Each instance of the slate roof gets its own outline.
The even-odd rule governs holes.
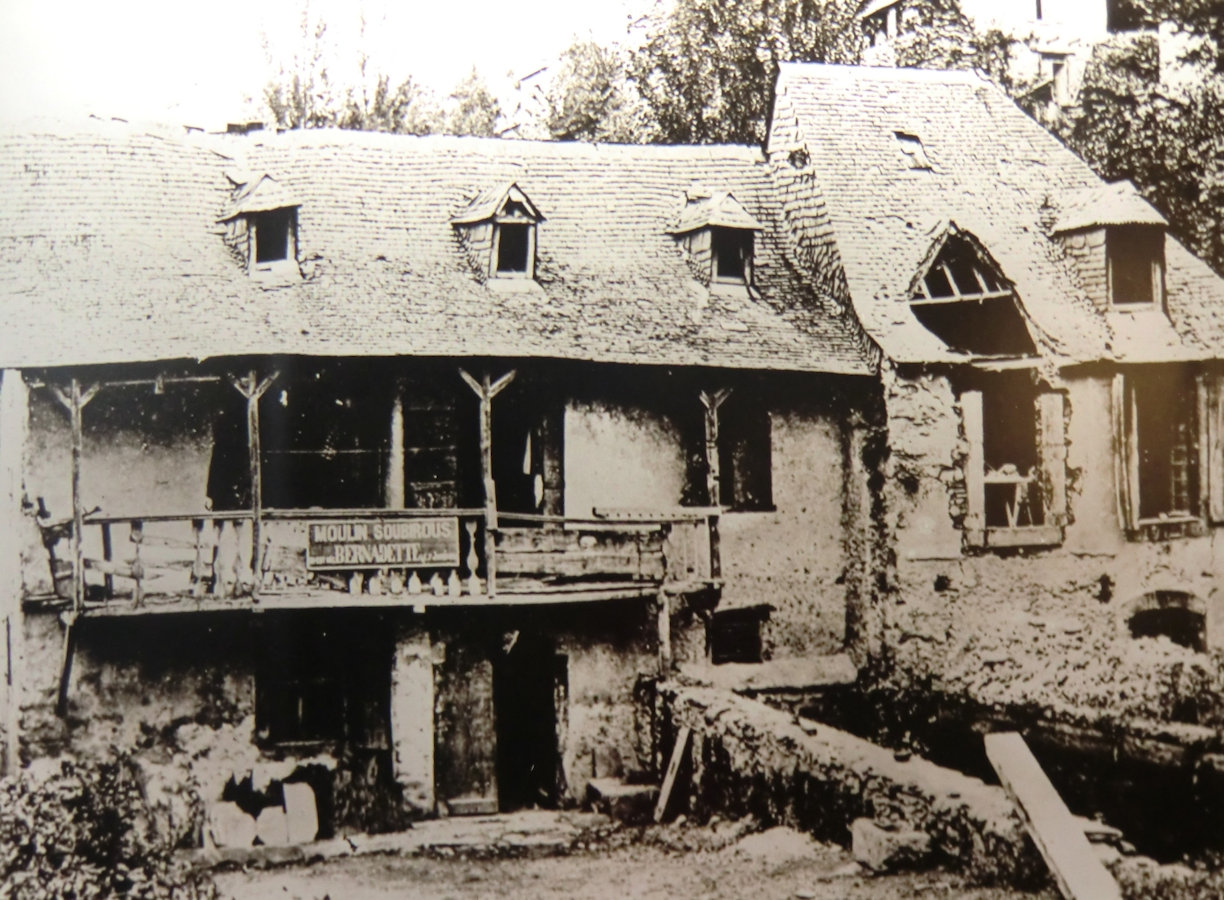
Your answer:
[[[73,131],[58,127],[0,137],[0,332],[0,365],[26,367],[267,354],[549,357],[609,362],[822,371],[866,375],[874,369],[861,332],[847,310],[818,296],[788,259],[767,164],[759,149],[736,146],[683,147],[594,145],[314,131],[244,136],[160,136],[114,123],[87,123]],[[732,193],[761,226],[754,272],[760,291],[707,289],[694,278],[677,238],[665,233],[694,181]],[[270,174],[279,190],[299,203],[298,244],[304,279],[252,280],[224,240],[220,219],[233,207],[233,170]],[[471,260],[451,220],[481,193],[515,183],[542,209],[536,281],[507,286]]]
[[[908,290],[935,242],[951,223],[977,236],[1013,283],[1044,352],[1061,363],[1110,359],[1135,362],[1224,356],[1224,282],[1170,236],[1165,243],[1169,317],[1156,310],[1098,312],[1048,227],[1092,191],[1120,203],[1130,187],[1106,187],[1084,163],[1023,112],[999,89],[974,73],[785,63],[781,68],[773,127],[798,132],[807,150],[805,172],[814,182],[822,203],[814,232],[837,249],[830,264],[841,266],[848,296],[867,331],[890,358],[903,362],[963,361],[921,326],[908,307]],[[928,171],[909,169],[896,148],[895,132],[918,135],[933,168]],[[1150,208],[1134,194],[1123,203],[1131,216]]]

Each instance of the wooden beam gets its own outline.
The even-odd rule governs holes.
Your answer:
[[[691,729],[687,726],[682,726],[677,734],[653,816],[654,823],[661,822],[665,814],[677,777],[678,772],[691,735]]]
[[[247,422],[252,519],[251,571],[254,583],[253,590],[257,596],[262,578],[262,475],[260,433],[259,401],[280,375],[275,371],[261,381],[253,368],[242,380],[230,375],[230,382],[247,401]]]
[[[656,606],[658,641],[658,658],[659,676],[664,679],[670,676],[673,665],[673,656],[671,636],[671,599],[669,594],[660,591],[656,599]]]
[[[19,752],[20,742],[23,641],[24,620],[22,604],[23,584],[21,559],[24,541],[29,522],[21,506],[24,494],[23,471],[29,431],[29,408],[28,385],[21,370],[5,369],[0,375],[0,616],[5,630],[2,636],[3,672],[0,681],[0,729],[3,733],[3,748],[0,752],[0,775],[15,774],[20,767]]]
[[[493,476],[492,457],[492,399],[513,381],[517,372],[512,369],[493,382],[486,370],[479,382],[461,367],[458,373],[477,396],[479,403],[479,435],[482,479],[485,503],[485,534],[484,539],[486,574],[486,595],[491,599],[496,596],[495,580],[496,576],[496,532],[498,525],[496,495],[496,487]]]
[[[71,484],[73,511],[73,529],[70,543],[73,563],[73,611],[79,613],[84,605],[84,584],[82,550],[82,535],[84,524],[84,507],[81,489],[81,474],[83,455],[83,409],[97,394],[100,385],[95,384],[82,391],[79,379],[72,377],[67,394],[60,387],[52,386],[53,393],[69,413],[72,448]]]
[[[704,424],[704,449],[706,468],[707,503],[710,507],[720,508],[721,478],[718,444],[719,438],[719,410],[731,393],[731,388],[724,388],[712,392],[700,391],[699,399],[705,409]],[[718,515],[711,515],[708,520],[709,536],[710,570],[711,577],[718,577],[721,572],[721,557]]]
[[[1019,733],[1003,732],[984,736],[986,753],[1003,786],[1015,803],[1027,829],[1046,862],[1064,898],[1068,900],[1121,900],[1121,893],[1117,884],[1090,846],[1083,829],[1067,808]]]
[[[404,387],[402,383],[396,383],[392,399],[390,414],[388,455],[384,489],[384,505],[390,509],[402,509],[405,504],[405,448]]]
[[[64,632],[62,646],[60,675],[57,693],[56,713],[58,717],[65,718],[68,710],[68,694],[76,639],[77,613],[70,610],[64,614]]]

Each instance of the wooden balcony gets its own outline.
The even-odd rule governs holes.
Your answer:
[[[140,516],[84,515],[80,544],[82,595],[79,611],[94,615],[128,615],[218,610],[324,607],[410,607],[587,602],[703,590],[717,584],[717,510],[599,511],[589,519],[501,513],[491,519],[486,509],[364,510],[262,510],[257,521],[254,512],[214,512]],[[72,524],[43,527],[59,604],[71,605],[74,589]]]

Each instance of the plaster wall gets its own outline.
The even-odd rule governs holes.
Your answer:
[[[577,400],[567,406],[564,417],[564,444],[565,516],[581,518],[590,517],[594,508],[618,508],[658,509],[679,506],[685,483],[685,463],[681,435],[675,424],[662,414],[618,400]]]
[[[767,512],[728,512],[720,518],[722,564],[725,583],[720,610],[765,602],[773,607],[765,637],[774,657],[836,652],[844,647],[846,612],[845,568],[847,563],[843,531],[843,494],[846,479],[841,427],[830,417],[792,409],[771,414],[772,489],[775,510]]]
[[[1218,641],[1224,602],[1215,589],[1224,573],[1219,533],[1161,541],[1129,541],[1120,528],[1115,502],[1109,378],[1103,375],[1066,376],[1068,499],[1070,521],[1062,544],[1054,547],[980,551],[962,547],[960,526],[965,514],[964,459],[967,447],[960,429],[958,405],[946,376],[926,374],[903,378],[887,374],[891,453],[884,482],[887,526],[895,538],[896,563],[877,599],[884,651],[899,682],[970,694],[978,702],[1035,705],[1096,721],[1104,715],[1208,724],[1224,719],[1224,678],[1213,657],[1158,639],[1129,637],[1128,621],[1150,591],[1173,590],[1194,594],[1207,614],[1209,641]]]

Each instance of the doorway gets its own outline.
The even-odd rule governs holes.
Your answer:
[[[563,788],[559,749],[559,723],[564,721],[567,692],[567,657],[557,654],[552,641],[539,634],[517,629],[503,634],[501,647],[496,649],[493,670],[493,696],[496,728],[498,805],[503,812],[535,807],[551,808],[557,805]]]

